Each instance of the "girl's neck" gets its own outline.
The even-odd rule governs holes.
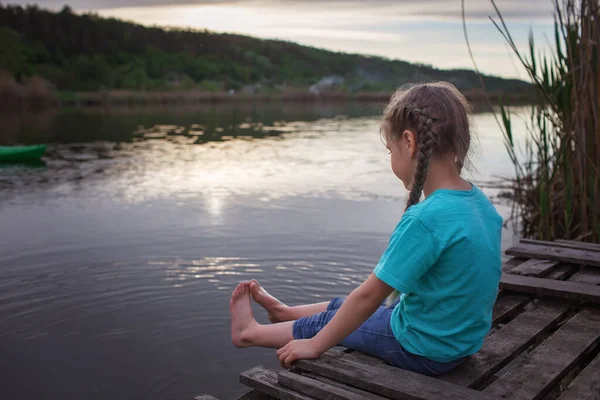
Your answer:
[[[473,186],[461,177],[458,171],[453,155],[448,155],[448,156],[437,158],[432,158],[428,169],[427,178],[423,190],[425,197],[427,197],[436,190],[440,189],[461,190],[470,190]]]

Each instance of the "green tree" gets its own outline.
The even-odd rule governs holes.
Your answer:
[[[22,45],[21,37],[18,32],[6,27],[0,27],[0,70],[5,70],[16,76],[28,72],[28,49]]]
[[[89,57],[85,55],[81,55],[74,61],[73,70],[77,88],[81,90],[96,90],[103,87],[106,87],[110,80],[110,70],[103,56],[99,56]]]

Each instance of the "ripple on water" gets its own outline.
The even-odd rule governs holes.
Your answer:
[[[378,134],[379,117],[322,119],[316,121],[282,122],[237,121],[218,124],[198,117],[183,124],[179,117],[142,126],[132,143],[53,144],[44,169],[17,168],[0,170],[0,217],[4,218],[1,246],[0,312],[2,347],[15,360],[4,375],[16,370],[20,376],[31,373],[31,365],[52,372],[53,386],[40,387],[44,398],[53,389],[81,384],[75,391],[83,398],[92,391],[106,397],[125,396],[123,390],[131,390],[129,397],[188,397],[199,390],[234,398],[239,388],[231,386],[242,368],[276,361],[271,351],[234,351],[229,340],[229,317],[227,307],[231,292],[238,282],[256,278],[274,295],[290,305],[323,300],[346,295],[369,275],[386,243],[406,193],[389,170],[389,162]],[[497,149],[502,149],[502,137],[484,127],[485,140],[480,143],[486,154],[477,177],[481,179],[508,171]],[[256,317],[266,322],[266,314],[255,306]]]

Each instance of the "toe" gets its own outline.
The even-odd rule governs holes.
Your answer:
[[[249,285],[247,282],[246,285],[245,283],[241,289],[241,294],[245,295],[249,294]]]
[[[249,287],[250,291],[255,294],[258,292],[258,283],[254,280],[250,282]]]
[[[238,298],[240,296],[242,289],[244,285],[241,283],[242,284],[238,284],[233,292],[232,297],[234,300]]]

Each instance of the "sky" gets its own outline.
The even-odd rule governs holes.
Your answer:
[[[331,50],[375,55],[432,65],[438,68],[473,68],[464,37],[461,14],[461,0],[211,0],[72,0],[68,3],[75,12],[94,12],[100,15],[120,18],[147,25],[193,28],[286,40]],[[506,43],[489,18],[496,15],[490,0],[465,0],[465,7],[468,35],[478,67],[483,73],[511,78],[527,78]],[[518,46],[525,51],[530,30],[538,43],[547,48],[553,39],[552,0],[495,0]],[[59,10],[67,0],[40,0],[34,3],[41,7]],[[31,4],[31,1],[9,0],[10,4]]]

